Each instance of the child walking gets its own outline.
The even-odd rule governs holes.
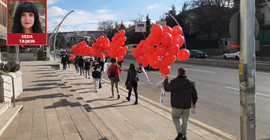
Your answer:
[[[101,70],[99,65],[97,64],[96,64],[93,69],[93,70],[92,74],[94,87],[96,92],[98,92],[99,84],[99,82],[101,78]]]

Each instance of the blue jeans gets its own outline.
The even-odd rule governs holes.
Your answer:
[[[173,122],[176,128],[177,132],[178,133],[182,133],[184,137],[185,136],[187,135],[187,130],[188,124],[190,113],[190,109],[180,109],[172,107],[172,116]],[[182,118],[182,125],[180,125],[180,118]]]

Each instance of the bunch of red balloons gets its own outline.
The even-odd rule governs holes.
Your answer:
[[[153,68],[155,69],[159,69],[160,73],[163,75],[168,75],[170,72],[170,65],[172,65],[175,61],[177,59],[181,61],[184,61],[188,59],[190,54],[188,50],[186,49],[180,49],[180,48],[184,43],[184,37],[180,34],[182,34],[182,28],[179,26],[175,26],[171,28],[167,26],[162,27],[161,25],[157,24],[156,24],[152,26],[150,35],[148,36],[146,40],[142,40],[137,47],[137,48],[132,49],[132,52],[138,63],[143,63],[141,64],[145,67],[149,65]]]
[[[109,56],[109,50],[108,52],[109,48],[110,41],[107,37],[106,39],[102,34],[100,37],[96,39],[96,43],[93,43],[92,46],[94,54],[95,55],[98,57],[101,57],[99,58],[104,59],[103,56],[104,54],[106,57]]]
[[[77,46],[73,46],[71,51],[73,52],[73,55],[71,55],[71,59],[74,59],[76,55],[84,56],[88,56],[92,57],[94,55],[103,59],[104,55],[106,57],[117,58],[118,61],[122,61],[123,57],[126,55],[126,51],[128,50],[127,46],[122,47],[125,43],[126,39],[124,30],[120,30],[120,32],[115,34],[113,38],[111,43],[110,40],[102,35],[98,38],[96,39],[96,43],[93,43],[91,48],[84,41],[80,42]]]
[[[112,41],[109,46],[110,46],[109,49],[109,56],[112,58],[117,58],[118,61],[122,61],[124,56],[126,56],[126,51],[128,50],[127,46],[123,46],[125,43],[126,39],[125,34],[125,30],[121,29],[119,33],[115,33],[112,39]]]
[[[92,57],[94,55],[93,48],[88,46],[86,42],[84,41],[80,42],[77,46],[72,46],[71,52],[72,50],[73,54],[72,56],[71,54],[71,58],[69,58],[73,60],[77,55],[84,56],[88,56]]]

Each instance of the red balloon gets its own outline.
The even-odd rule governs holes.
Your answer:
[[[117,61],[122,61],[123,59],[123,57],[122,56],[118,56],[117,59]]]
[[[172,37],[170,33],[166,32],[164,33],[163,34],[161,39],[161,43],[166,46],[170,45],[172,41]]]
[[[160,38],[157,37],[151,34],[150,33],[149,37],[148,37],[151,44],[156,45],[160,44],[159,40],[160,42]]]
[[[162,26],[158,24],[154,24],[151,29],[151,34],[153,34],[153,36],[160,38],[158,37],[162,36],[163,32],[163,30]]]
[[[182,33],[182,28],[179,26],[174,26],[172,29],[172,35],[175,36],[183,34]]]
[[[120,38],[121,43],[122,42],[125,42],[126,41],[126,37],[124,36]]]
[[[173,43],[180,45],[178,46],[181,47],[184,43],[184,37],[181,35],[175,35],[177,36],[173,36]]]
[[[122,30],[120,30],[119,34],[121,35],[119,36],[124,36],[126,32],[125,31],[123,28]]]
[[[166,49],[165,45],[158,45],[156,48],[156,54],[159,56],[163,56],[167,53],[167,49]]]
[[[150,66],[154,68],[155,69],[159,69],[161,67],[162,63],[160,60],[156,59],[152,59],[150,63]]]
[[[123,49],[124,51],[128,51],[128,47],[126,46],[124,46]]]
[[[181,61],[185,61],[189,58],[190,54],[189,50],[185,49],[181,49],[178,53],[177,55],[177,59]]]
[[[167,26],[164,26],[163,29],[163,33],[166,32],[170,33],[171,35],[172,31],[171,27]]]
[[[168,75],[170,72],[171,71],[170,66],[164,65],[160,67],[160,70],[159,70],[162,75]]]
[[[168,54],[166,55],[162,58],[162,62],[164,66],[165,65],[169,66],[173,64],[176,59],[175,55],[172,55]]]
[[[167,49],[169,54],[174,55],[176,55],[177,54],[179,50],[179,46],[176,44],[173,44],[169,45]]]
[[[143,47],[143,52],[146,54],[153,54],[155,51],[155,47],[151,44],[150,43],[146,43]]]

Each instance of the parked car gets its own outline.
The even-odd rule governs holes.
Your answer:
[[[239,51],[237,50],[230,50],[224,54],[223,57],[225,59],[232,59],[239,60]]]
[[[62,57],[66,55],[68,53],[65,51],[60,51],[60,56]]]
[[[190,58],[207,58],[207,54],[204,52],[200,50],[190,50]]]

